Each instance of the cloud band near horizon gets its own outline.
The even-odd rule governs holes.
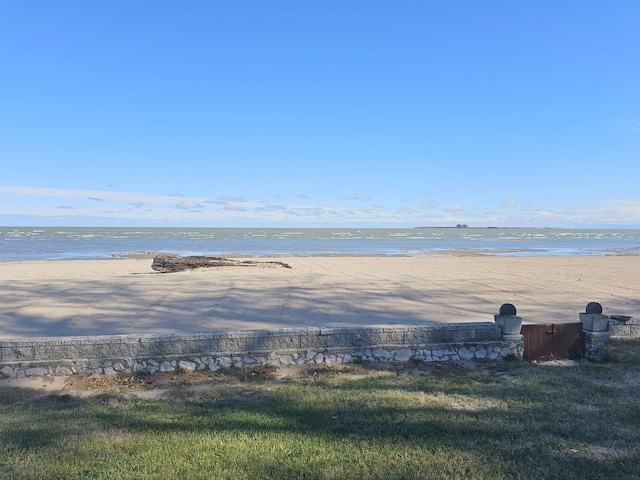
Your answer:
[[[439,205],[433,201],[404,202],[402,206],[369,205],[371,197],[360,194],[319,204],[315,203],[304,205],[297,203],[254,201],[240,196],[222,195],[213,198],[191,197],[180,193],[166,194],[96,190],[50,188],[0,185],[0,222],[23,219],[55,218],[61,221],[92,217],[94,222],[103,221],[106,226],[124,221],[136,223],[160,222],[179,225],[187,224],[208,225],[232,224],[238,226],[340,226],[350,227],[369,226],[389,227],[444,226],[459,223],[466,223],[473,226],[594,227],[619,226],[640,227],[640,198],[613,198],[592,209],[554,210],[527,206],[511,197],[504,199],[501,204],[482,208],[451,203]],[[368,204],[355,209],[353,199]],[[310,194],[306,198],[296,195],[298,199],[309,200]]]

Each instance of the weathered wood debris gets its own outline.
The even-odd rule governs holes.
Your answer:
[[[199,256],[191,256],[185,257],[177,255],[163,254],[159,254],[154,257],[151,268],[156,271],[163,273],[169,273],[182,271],[192,269],[214,267],[256,267],[273,266],[278,267],[291,268],[291,266],[283,262],[273,261],[235,260],[221,257]]]

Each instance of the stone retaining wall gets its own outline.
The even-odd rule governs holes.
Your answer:
[[[640,337],[640,319],[632,318],[626,321],[616,320],[610,318],[608,324],[608,330],[611,337],[622,337],[635,338]]]
[[[249,331],[234,331],[197,334],[99,336],[91,337],[63,337],[0,341],[0,377],[67,375],[75,373],[103,375],[126,373],[204,369],[215,370],[225,367],[242,367],[252,365],[285,365],[319,363],[347,363],[357,361],[442,361],[503,358],[509,355],[523,356],[523,339],[521,335],[503,335],[496,324],[487,322],[433,325],[383,326],[328,328],[299,328]]]
[[[626,321],[618,320],[604,316],[606,320],[601,331],[595,331],[584,328],[585,342],[585,358],[592,359],[597,356],[598,350],[605,345],[610,338],[640,338],[640,319],[630,318]]]

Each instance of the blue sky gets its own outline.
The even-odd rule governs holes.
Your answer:
[[[392,227],[468,224],[474,226],[640,227],[640,4],[637,0],[329,1],[20,1],[0,0],[0,225]]]

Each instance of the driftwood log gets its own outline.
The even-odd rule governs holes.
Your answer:
[[[287,268],[291,268],[291,266],[283,262],[273,261],[266,261],[262,262],[250,260],[240,261],[220,257],[198,256],[193,256],[183,257],[178,255],[160,254],[154,257],[151,268],[156,271],[163,273],[177,272],[192,269],[211,267],[248,267],[271,266],[277,266]]]

